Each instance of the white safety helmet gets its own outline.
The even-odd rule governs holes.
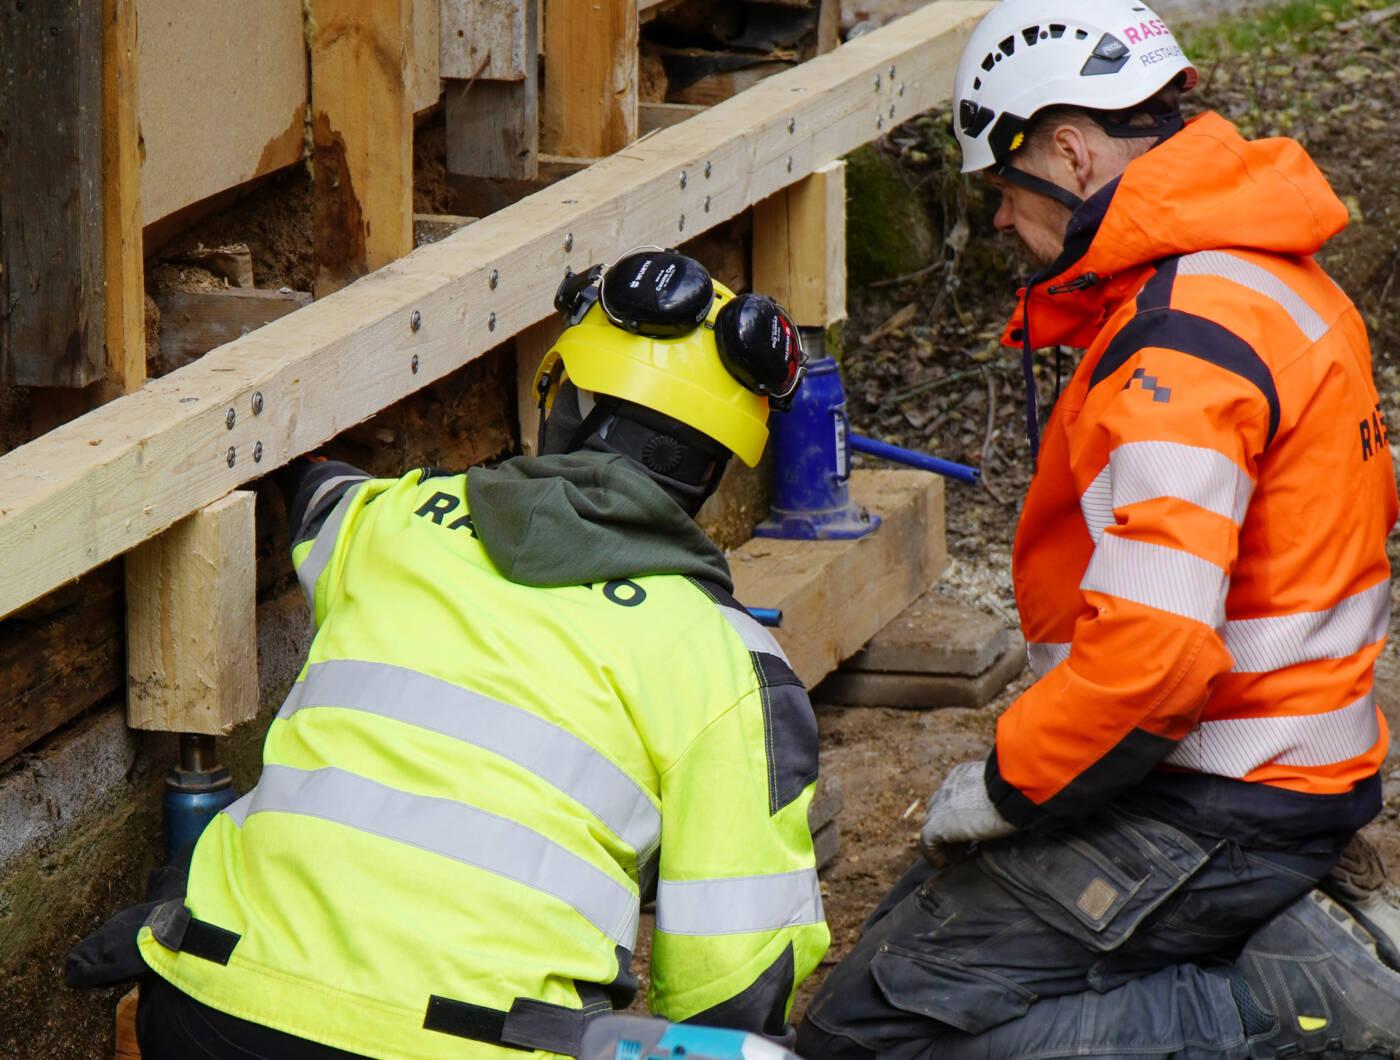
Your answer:
[[[1146,101],[1182,74],[1182,90],[1193,88],[1199,77],[1164,21],[1137,0],[1076,0],[1072,3],[1037,0],[1004,0],[978,24],[962,54],[956,76],[954,126],[962,152],[964,173],[1007,165],[1010,155],[1022,144],[1027,126],[1038,111],[1059,104],[1099,111],[1121,111]],[[1111,130],[1116,135],[1152,135],[1155,130]]]

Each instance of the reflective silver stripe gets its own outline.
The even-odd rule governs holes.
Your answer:
[[[355,495],[357,487],[352,487],[340,499],[318,532],[307,556],[297,569],[297,576],[306,597],[314,612],[316,584],[333,553],[338,533]]]
[[[1380,737],[1373,696],[1369,694],[1349,705],[1320,715],[1217,720],[1200,723],[1165,760],[1169,764],[1220,775],[1239,778],[1266,764],[1314,768],[1349,760],[1370,751]]]
[[[236,827],[241,828],[248,813],[252,798],[252,791],[240,797],[221,811],[232,819]]]
[[[639,907],[638,897],[598,868],[524,825],[452,800],[416,795],[334,768],[307,771],[268,764],[252,792],[245,818],[272,811],[318,818],[430,852],[486,871],[552,896],[569,905],[614,942],[634,950]]]
[[[1233,673],[1263,673],[1314,660],[1347,658],[1385,638],[1388,632],[1391,601],[1390,584],[1388,580],[1345,599],[1330,609],[1253,619],[1226,621],[1225,644],[1234,659]]]
[[[642,787],[619,767],[576,735],[530,712],[411,669],[359,660],[332,660],[311,664],[304,678],[293,687],[277,716],[287,719],[300,710],[315,707],[345,708],[399,721],[477,746],[516,763],[578,802],[633,848],[641,862],[659,842],[662,816]]]
[[[1081,584],[1083,590],[1100,592],[1192,619],[1217,629],[1222,623],[1227,580],[1223,569],[1189,552],[1105,533],[1096,549]]]
[[[323,499],[333,490],[339,486],[348,482],[356,483],[368,480],[369,476],[361,474],[335,476],[322,483],[313,493],[306,507],[305,521],[314,521],[319,514],[318,509]]]
[[[1097,545],[1103,529],[1115,523],[1114,508],[1164,497],[1179,499],[1223,516],[1238,525],[1242,522],[1255,486],[1249,475],[1223,454],[1213,449],[1163,441],[1149,441],[1120,444],[1111,454],[1110,461],[1081,496],[1081,507],[1090,533]]]
[[[745,646],[750,652],[767,653],[778,657],[787,663],[788,659],[773,635],[746,611],[726,606],[720,606],[720,611],[741,638]]]
[[[1070,643],[1043,643],[1027,642],[1028,663],[1036,677],[1042,677],[1059,664],[1068,659],[1071,649]]]
[[[681,881],[659,879],[656,906],[656,928],[669,934],[706,936],[774,931],[787,927],[820,923],[824,919],[818,880],[815,868],[779,874]]]
[[[1277,303],[1311,341],[1316,342],[1326,334],[1328,328],[1321,316],[1294,290],[1270,271],[1233,255],[1218,251],[1206,251],[1183,256],[1178,260],[1177,275],[1216,276],[1245,287]]]

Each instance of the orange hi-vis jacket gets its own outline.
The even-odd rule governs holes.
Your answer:
[[[1246,142],[1218,115],[1205,114],[1138,159],[1074,214],[1061,259],[1033,280],[1007,333],[1007,343],[1086,349],[1047,423],[1013,548],[1015,591],[1036,682],[1001,716],[987,774],[988,792],[1006,819],[1027,828],[1149,791],[1209,831],[1236,800],[1265,841],[1353,830],[1376,813],[1388,729],[1372,698],[1373,666],[1385,639],[1391,602],[1386,538],[1398,512],[1395,479],[1362,319],[1310,256],[1345,225],[1349,214],[1300,145],[1286,138]],[[1189,805],[1208,788],[1208,805]]]

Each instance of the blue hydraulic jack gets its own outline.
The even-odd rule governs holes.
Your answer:
[[[167,776],[163,805],[166,861],[170,865],[188,852],[212,818],[237,798],[229,771],[215,760],[215,736],[182,732],[179,736],[180,760]]]
[[[805,377],[795,393],[791,410],[770,417],[774,472],[774,498],[769,517],[755,528],[755,536],[809,540],[859,538],[875,530],[881,522],[849,499],[850,450],[932,471],[973,485],[980,480],[980,470],[851,433],[839,367],[825,351],[825,331],[815,328],[801,328],[801,336],[810,356]]]

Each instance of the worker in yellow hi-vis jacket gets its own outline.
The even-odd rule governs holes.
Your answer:
[[[793,989],[816,965],[828,945],[806,814],[817,772],[816,724],[806,693],[773,637],[734,599],[726,560],[692,520],[734,452],[752,466],[766,441],[768,406],[788,398],[802,377],[801,341],[780,306],[758,295],[732,296],[696,262],[673,252],[640,251],[608,268],[566,278],[556,301],[571,323],[543,363],[536,383],[544,410],[539,453],[458,475],[418,469],[398,479],[373,479],[343,463],[300,462],[283,471],[297,570],[318,627],[306,665],[269,730],[258,785],[215,818],[194,847],[185,896],[152,906],[136,938],[147,966],[137,1025],[144,1056],[508,1058],[525,1051],[574,1056],[589,1018],[630,1004],[637,986],[630,969],[641,903],[656,894],[649,1008],[663,1017],[755,1030],[786,1041]]]

